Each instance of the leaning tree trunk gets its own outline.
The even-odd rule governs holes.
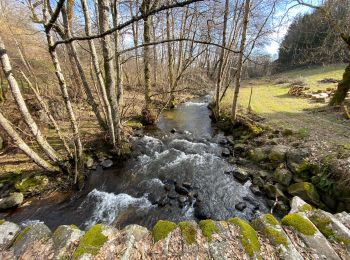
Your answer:
[[[45,27],[45,31],[48,45],[48,49],[55,69],[55,73],[58,80],[61,92],[62,97],[64,101],[69,117],[70,122],[73,133],[73,138],[76,151],[77,160],[80,161],[83,151],[82,143],[81,143],[79,130],[77,122],[69,96],[67,87],[63,73],[61,68],[56,50],[51,47],[54,45],[54,40],[52,34],[51,28],[49,28],[49,22],[47,6],[47,0],[45,0],[44,5],[43,11]]]
[[[18,147],[31,159],[39,166],[50,172],[56,172],[60,170],[42,158],[33,150],[27,145],[19,135],[13,128],[9,122],[3,115],[0,110],[0,125],[14,142],[16,145]]]
[[[114,60],[110,35],[106,35],[101,42],[102,46],[105,74],[106,89],[108,94],[108,98],[111,105],[115,136],[116,138],[116,144],[114,148],[117,149],[120,142],[120,116],[117,97],[116,86],[116,79],[114,65]],[[109,0],[98,0],[99,22],[100,28],[100,32],[103,33],[109,29],[109,23],[110,9]]]
[[[4,73],[8,81],[10,89],[24,120],[28,126],[31,132],[39,145],[45,153],[53,162],[58,163],[62,160],[57,152],[50,145],[42,134],[36,123],[33,119],[27,107],[17,82],[13,75],[12,70],[11,64],[1,37],[0,38],[0,58]]]
[[[347,94],[350,89],[350,63],[346,68],[342,79],[338,84],[337,90],[336,91],[330,102],[330,105],[333,106],[337,105],[341,105],[345,98],[346,98]]]
[[[243,21],[242,36],[240,46],[240,50],[237,69],[235,83],[235,88],[232,107],[231,121],[234,123],[236,121],[237,107],[237,103],[239,94],[241,77],[243,62],[243,58],[246,40],[246,36],[248,24],[250,8],[250,0],[246,0],[245,3],[245,7]]]
[[[98,105],[95,100],[92,91],[90,87],[79,57],[74,42],[72,42],[68,44],[68,48],[69,48],[72,56],[77,66],[77,67],[85,94],[86,94],[88,103],[91,107],[96,117],[99,124],[102,129],[107,130],[107,126],[105,121],[101,115]],[[71,38],[72,36],[70,25],[70,24],[67,13],[66,12],[63,7],[62,11],[63,23],[65,27],[66,33],[67,38]]]

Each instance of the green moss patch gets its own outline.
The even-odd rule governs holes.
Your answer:
[[[288,241],[284,233],[283,232],[272,227],[266,227],[264,230],[264,234],[276,245],[283,245],[286,247],[288,247]]]
[[[34,192],[43,190],[48,184],[49,181],[48,178],[44,175],[40,176],[36,176],[27,178],[25,178],[15,184],[16,191],[17,190],[21,192]]]
[[[260,250],[260,244],[258,239],[257,232],[245,221],[239,218],[235,217],[236,218],[230,218],[228,221],[238,226],[240,229],[241,237],[240,235],[241,242],[247,254],[251,257],[253,257],[259,254]]]
[[[4,219],[0,219],[0,225],[4,224],[5,222],[5,220]]]
[[[152,233],[153,237],[155,241],[156,242],[162,239],[165,239],[168,235],[171,232],[176,228],[176,224],[173,222],[163,220],[159,220],[153,228]]]
[[[19,233],[15,239],[14,243],[18,242],[30,229],[30,227],[28,226],[26,227]]]
[[[308,212],[312,210],[313,209],[311,205],[307,203],[305,204],[304,205],[299,207],[299,211],[302,212]]]
[[[197,231],[194,225],[188,222],[180,222],[179,225],[180,228],[183,236],[185,240],[186,244],[191,244],[195,242],[196,236]]]
[[[334,232],[331,228],[330,226],[331,220],[327,217],[321,217],[316,215],[318,214],[312,214],[314,215],[310,216],[310,220],[313,222],[323,235],[327,238],[333,237],[335,233]]]
[[[202,231],[202,234],[206,237],[207,237],[210,242],[212,239],[212,235],[219,232],[219,228],[218,228],[213,220],[208,219],[206,220],[201,220],[199,223],[199,225]]]
[[[276,226],[274,225],[278,225],[280,224],[276,218],[271,214],[265,214],[264,217],[265,221],[269,224],[272,225]]]
[[[297,213],[292,213],[287,215],[282,219],[282,224],[287,226],[291,226],[293,227],[299,232],[306,235],[313,236],[318,231],[310,221],[299,214]]]
[[[99,250],[104,244],[109,239],[102,232],[102,227],[101,223],[96,225],[92,226],[86,233],[81,240],[78,247],[74,253],[73,258],[76,259],[78,258],[85,253],[95,255],[99,252]]]

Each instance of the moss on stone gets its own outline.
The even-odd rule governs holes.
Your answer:
[[[30,227],[28,226],[24,228],[16,237],[14,243],[18,242],[30,229]]]
[[[241,242],[247,254],[251,257],[257,256],[259,254],[260,250],[260,244],[258,238],[257,233],[248,223],[243,220],[239,218],[235,217],[236,218],[230,218],[228,221],[236,225],[240,228],[240,236]]]
[[[0,225],[4,224],[5,222],[5,220],[4,219],[0,219]]]
[[[323,216],[323,217],[318,216],[317,213],[310,216],[310,219],[324,236],[327,238],[333,237],[335,233],[334,232],[331,228],[330,225],[331,221],[332,220],[327,217]]]
[[[213,220],[208,219],[206,220],[201,220],[199,223],[199,225],[201,229],[204,236],[208,238],[209,241],[213,240],[212,239],[212,235],[219,232],[219,228],[218,228]]]
[[[180,228],[186,244],[191,244],[195,242],[196,236],[197,231],[194,225],[188,222],[180,222],[179,225]]]
[[[293,213],[286,215],[282,220],[282,224],[287,226],[291,226],[293,227],[299,232],[305,235],[314,236],[317,231],[317,230],[314,226],[311,221],[305,218],[299,214],[297,213]]]
[[[77,229],[78,230],[79,229],[76,225],[72,224],[69,226],[73,229]]]
[[[17,190],[21,192],[29,192],[40,191],[47,186],[48,182],[49,182],[47,177],[44,175],[40,176],[36,176],[27,178],[25,178],[15,184],[16,191]]]
[[[288,241],[285,235],[282,231],[278,230],[273,227],[266,227],[264,230],[264,234],[276,245],[283,245],[286,247],[288,247]]]
[[[278,225],[280,224],[276,218],[271,214],[265,214],[264,217],[265,221],[269,224],[272,225],[276,226],[274,225]]]
[[[78,259],[81,255],[86,254],[84,253],[89,254],[96,255],[99,251],[99,250],[104,244],[108,239],[108,237],[103,234],[102,231],[102,225],[100,224],[96,224],[90,228],[82,238],[80,242],[78,247],[74,253],[73,257],[74,259]]]
[[[308,212],[312,210],[313,209],[311,205],[307,203],[305,203],[305,204],[299,207],[298,210],[301,212]]]
[[[173,222],[168,221],[164,220],[159,220],[153,228],[152,233],[153,237],[155,241],[156,242],[162,239],[165,239],[168,235],[171,232],[176,228],[176,224]]]

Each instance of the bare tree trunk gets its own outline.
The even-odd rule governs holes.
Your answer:
[[[10,89],[24,120],[28,126],[31,132],[40,146],[48,157],[55,163],[62,161],[59,155],[50,145],[42,134],[36,123],[33,119],[27,107],[17,82],[13,75],[11,66],[9,58],[6,52],[5,46],[0,36],[0,57],[4,73],[8,81]]]
[[[107,119],[109,130],[112,145],[115,146],[116,142],[115,135],[113,119],[111,105],[108,99],[108,97],[105,84],[100,67],[98,60],[98,58],[96,48],[93,40],[89,40],[91,41],[88,41],[89,47],[91,53],[92,61],[97,80],[100,88],[104,106],[107,114]],[[86,0],[81,0],[81,2],[84,14],[85,22],[85,31],[87,36],[91,35],[91,20],[88,7],[87,2]]]
[[[143,49],[144,49],[144,92],[145,106],[145,110],[148,111],[151,100],[150,99],[150,47],[146,45]],[[148,16],[143,19],[144,23],[144,27],[143,36],[144,44],[146,44],[150,43],[150,17]],[[150,0],[144,0],[142,4],[145,9],[142,12],[147,13],[150,7]]]
[[[86,94],[88,103],[91,107],[96,117],[99,124],[102,129],[107,130],[107,126],[105,121],[101,115],[98,106],[98,104],[96,103],[90,87],[88,82],[86,76],[76,49],[75,44],[74,42],[68,44],[72,56],[77,66],[77,67],[85,94]],[[67,38],[71,38],[72,36],[71,29],[69,26],[70,23],[66,12],[64,8],[62,9],[63,25],[64,23]]]
[[[217,120],[218,120],[220,115],[220,92],[222,83],[223,71],[224,57],[225,53],[225,49],[221,48],[219,61],[219,65],[217,78],[216,85],[216,93],[215,100],[214,115],[216,119]],[[227,21],[229,9],[229,0],[226,0],[225,3],[224,20],[222,36],[222,46],[225,47],[226,45],[226,39]]]
[[[24,142],[24,141],[13,128],[9,122],[3,115],[0,110],[0,125],[10,137],[13,140],[17,147],[18,147],[31,159],[39,166],[50,172],[58,172],[59,170],[58,168],[52,165],[48,162],[42,158]]]
[[[237,107],[238,95],[239,97],[240,84],[242,69],[243,61],[244,49],[245,51],[246,36],[249,18],[250,6],[250,0],[246,0],[245,3],[244,11],[243,24],[241,40],[240,47],[240,51],[238,61],[238,66],[236,74],[235,87],[235,88],[232,107],[231,121],[234,123],[236,120]]]
[[[170,106],[173,107],[174,107],[174,100],[175,98],[173,93],[172,93],[174,81],[173,62],[173,57],[172,44],[170,41],[167,43],[168,61],[168,76],[169,82],[170,102]],[[170,40],[171,39],[171,35],[170,14],[170,10],[167,10],[166,15],[166,34],[167,40]]]
[[[115,136],[116,138],[116,144],[115,149],[117,146],[120,142],[120,117],[116,89],[116,78],[115,74],[113,53],[111,49],[111,42],[110,35],[103,36],[102,46],[104,62],[106,89],[108,94],[108,98],[111,105]],[[109,0],[98,0],[99,18],[100,29],[101,33],[106,32],[109,28],[109,21],[110,9]]]
[[[45,27],[46,36],[48,44],[49,50],[50,55],[55,69],[55,73],[57,77],[61,91],[62,96],[69,116],[71,126],[73,133],[74,144],[77,150],[78,161],[80,161],[83,152],[82,143],[81,144],[79,129],[68,93],[67,87],[63,73],[57,55],[56,50],[52,48],[54,42],[51,30],[47,29],[49,19],[48,18],[47,4],[47,0],[45,0],[44,5],[43,11]]]

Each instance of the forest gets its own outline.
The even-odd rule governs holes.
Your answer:
[[[162,259],[176,255],[162,241],[173,236],[172,244],[182,240],[181,258],[190,259],[252,258],[275,259],[319,259],[314,256],[345,260],[349,257],[350,225],[350,123],[350,0],[28,0],[0,0],[0,220],[0,259],[50,259],[54,257],[72,259]],[[225,257],[223,248],[213,245],[223,241],[233,244]],[[183,246],[193,243],[208,249],[197,253]],[[236,231],[224,236],[231,224]]]

